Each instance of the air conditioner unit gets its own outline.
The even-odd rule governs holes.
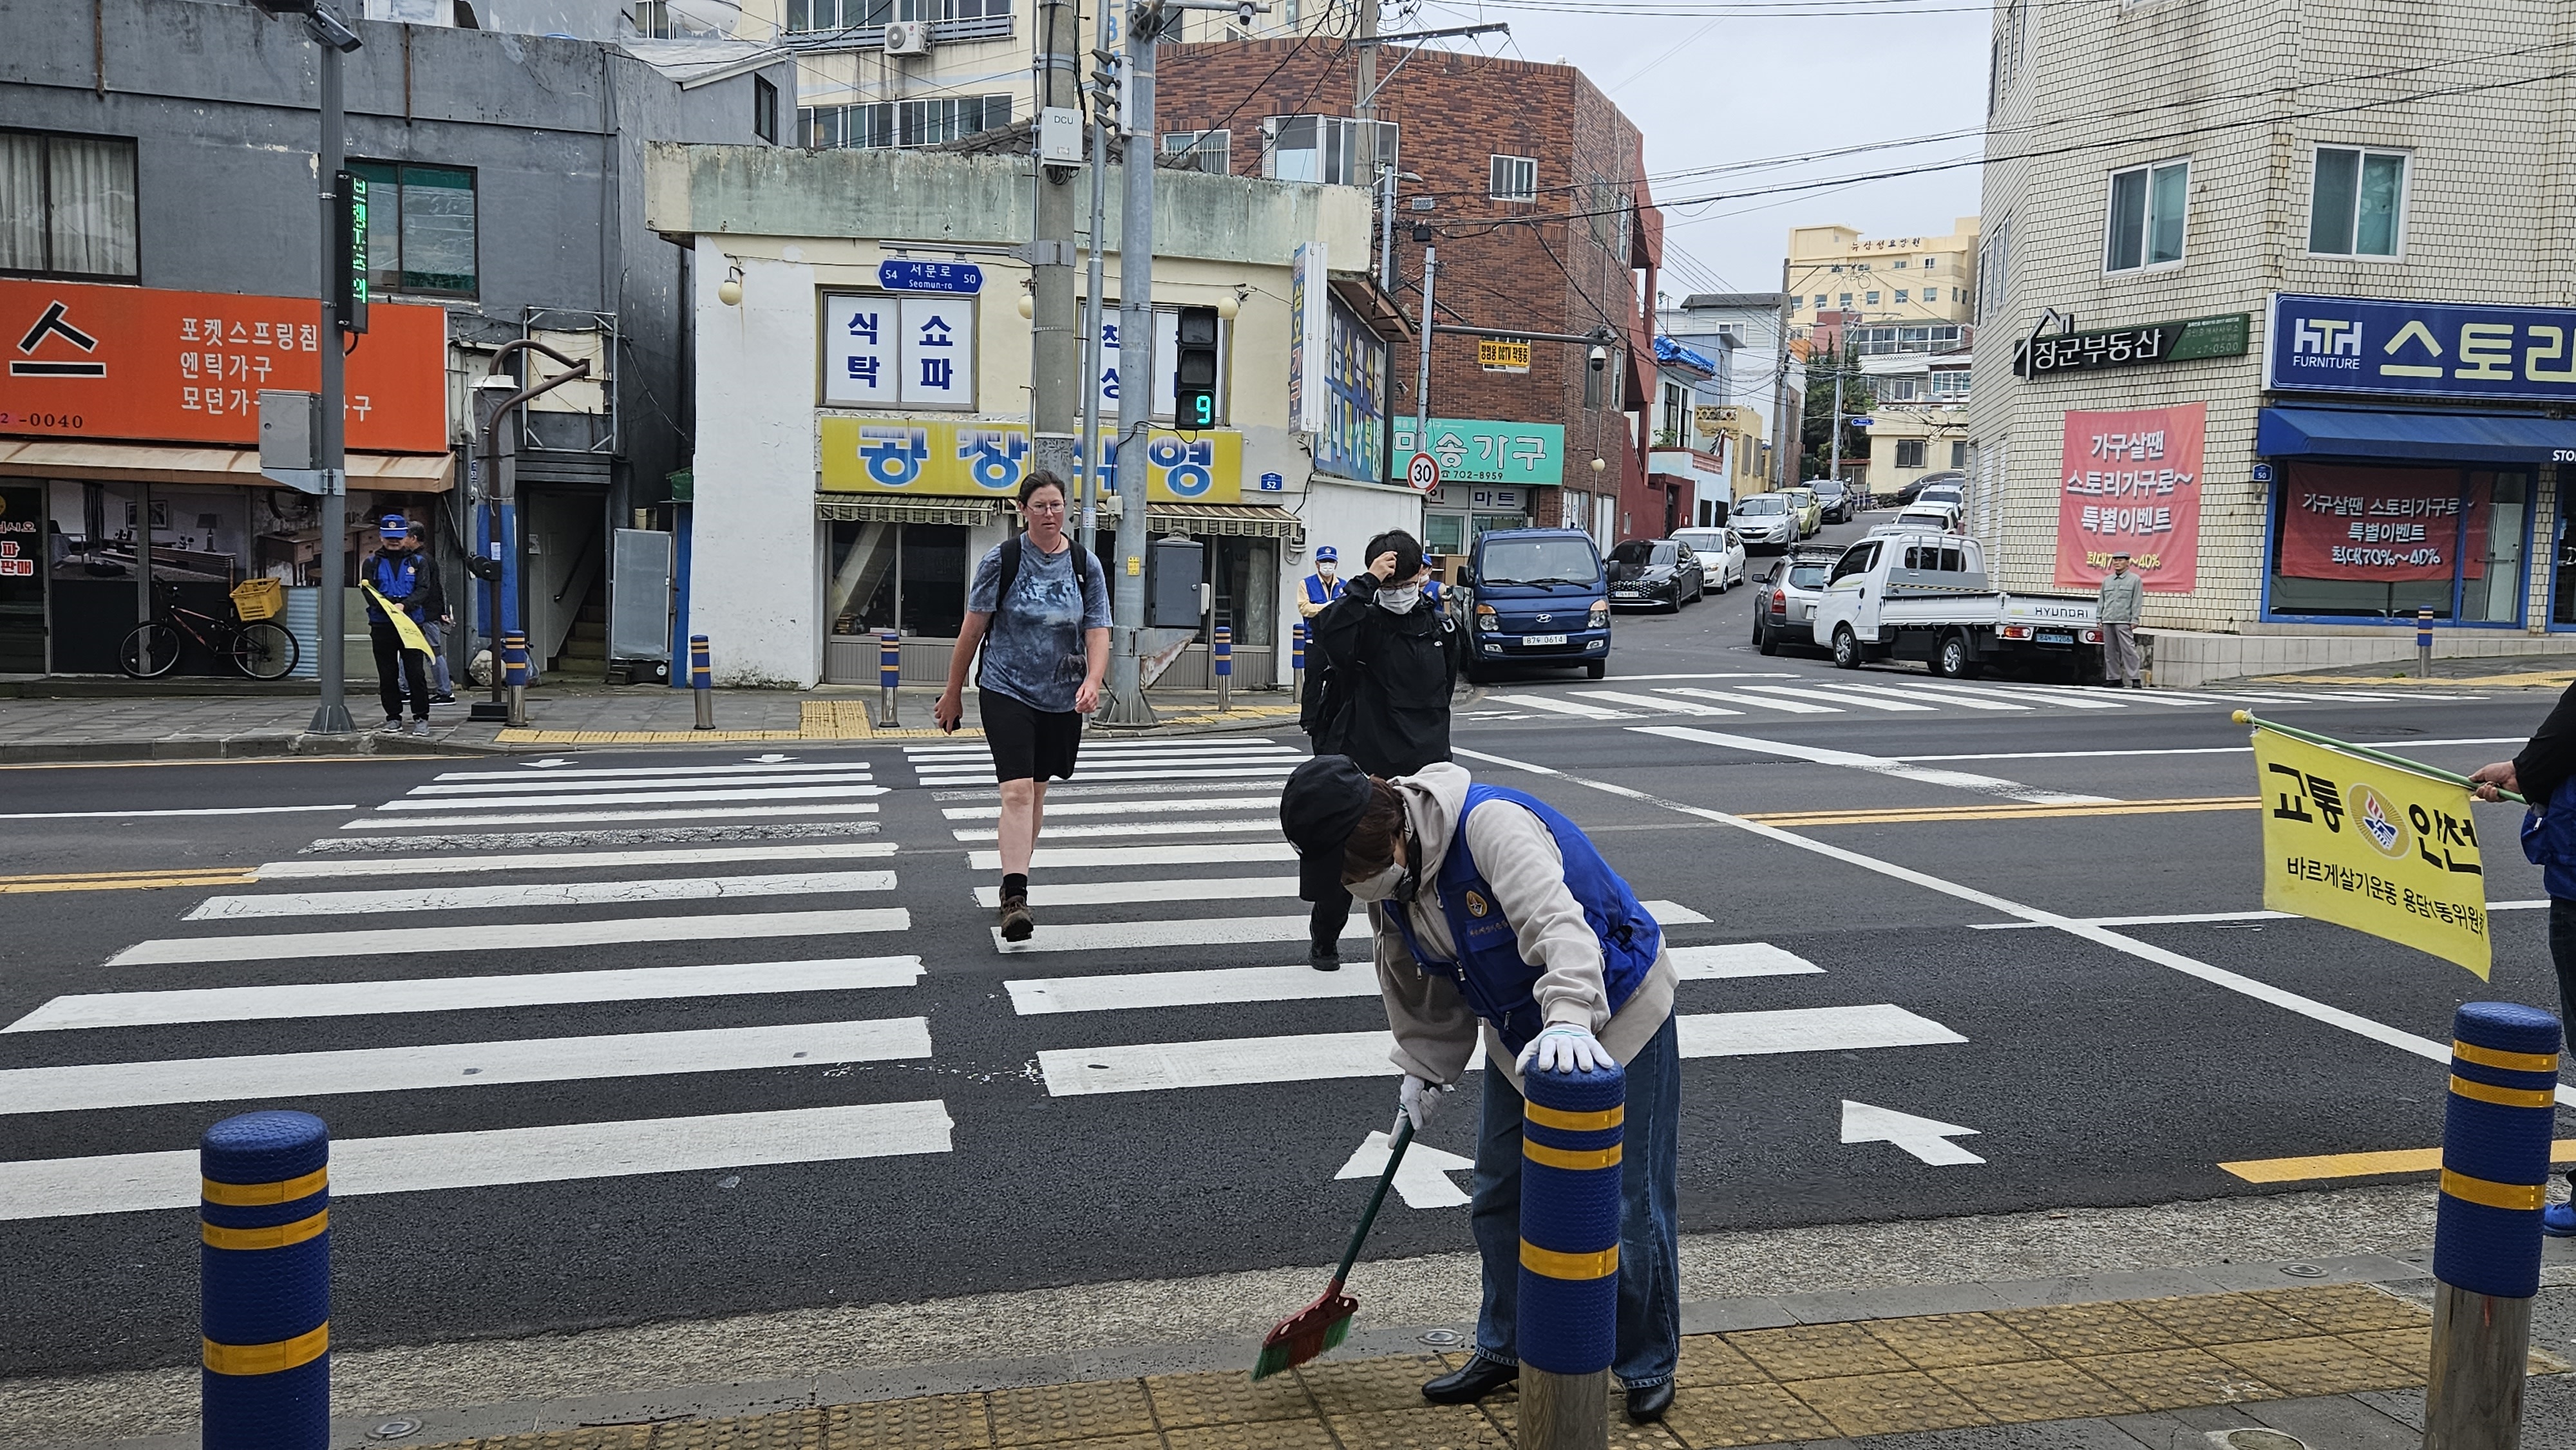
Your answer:
[[[896,56],[926,56],[931,50],[931,35],[928,23],[919,21],[890,21],[883,27],[883,49],[886,54]]]

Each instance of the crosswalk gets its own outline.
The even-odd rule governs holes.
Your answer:
[[[1316,972],[1301,961],[1309,920],[1277,822],[1278,791],[1305,751],[1281,739],[1246,737],[1087,742],[1079,775],[1050,791],[1045,838],[1032,863],[1036,936],[1009,944],[996,931],[998,790],[983,746],[934,742],[868,758],[591,767],[551,760],[449,769],[332,827],[308,848],[141,921],[89,982],[1,1024],[0,1123],[196,1106],[209,1115],[260,1106],[305,1106],[334,1123],[333,1191],[352,1196],[974,1152],[951,1105],[962,1091],[1013,1115],[1048,1102],[1223,1090],[1265,1095],[1248,1110],[1285,1109],[1317,1086],[1393,1076],[1363,915],[1352,918],[1341,972]],[[1966,1043],[1955,1029],[1896,1001],[1746,1010],[1763,978],[1833,980],[1826,968],[1774,943],[1735,941],[1697,903],[1652,899],[1683,983],[1678,1034],[1688,1060],[1917,1051]],[[192,1150],[146,1142],[141,1152],[0,1162],[0,1221],[183,1207],[198,1196]],[[566,1084],[623,1086],[618,1105],[673,1103],[668,1113],[591,1108],[591,1121],[509,1121]],[[690,1112],[660,1084],[724,1074],[727,1113]],[[1348,1149],[1279,1171],[1330,1182]]]
[[[1700,684],[1658,683],[1667,676],[1540,692],[1524,687],[1489,692],[1460,718],[1619,721],[1664,716],[1784,718],[1825,716],[2024,715],[2054,710],[2085,713],[2228,709],[2251,705],[2369,704],[2480,699],[2472,694],[2275,689],[2114,691],[2100,688],[2017,682],[1950,680],[1906,673],[1871,671],[1820,675],[1754,671],[1687,677],[1711,682]]]

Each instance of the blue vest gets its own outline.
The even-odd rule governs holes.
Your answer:
[[[2550,898],[2576,900],[2576,776],[2561,783],[2545,807],[2536,807],[2529,811],[2521,828],[2520,838],[2527,860],[2544,868],[2544,887]]]
[[[1423,584],[1423,597],[1435,605],[1439,603],[1442,597],[1441,586],[1437,579],[1426,579]]]
[[[1518,790],[1471,784],[1436,885],[1460,961],[1436,962],[1424,952],[1402,903],[1388,903],[1411,953],[1423,970],[1448,970],[1475,1016],[1494,1026],[1508,1049],[1516,1055],[1545,1025],[1532,991],[1543,969],[1521,960],[1515,932],[1475,864],[1467,843],[1467,819],[1484,802],[1501,799],[1529,810],[1550,832],[1562,857],[1566,883],[1600,942],[1610,1011],[1616,1015],[1643,982],[1661,950],[1660,927],[1575,824],[1541,801]]]
[[[417,555],[404,554],[398,563],[379,552],[369,561],[368,580],[382,596],[399,604],[410,599],[418,585],[422,563]],[[367,613],[372,622],[391,622],[373,599],[367,599]],[[406,612],[418,617],[418,611],[406,607]]]
[[[1339,580],[1329,586],[1318,572],[1305,577],[1304,586],[1307,602],[1318,605],[1329,604],[1339,591]]]

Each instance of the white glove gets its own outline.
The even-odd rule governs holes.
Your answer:
[[[1399,1092],[1399,1112],[1390,1129],[1390,1137],[1409,1120],[1417,1134],[1422,1130],[1445,1097],[1456,1090],[1453,1086],[1440,1086],[1408,1074],[1403,1080]]]
[[[1516,1066],[1525,1073],[1533,1067],[1545,1072],[1589,1072],[1607,1069],[1615,1061],[1587,1028],[1572,1024],[1549,1025],[1523,1051]]]

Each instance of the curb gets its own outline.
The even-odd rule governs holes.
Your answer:
[[[312,756],[473,757],[522,753],[510,747],[452,740],[387,737],[369,733],[334,734],[259,732],[211,738],[132,741],[87,741],[0,743],[0,765],[28,764],[125,763],[143,761],[194,761]]]

